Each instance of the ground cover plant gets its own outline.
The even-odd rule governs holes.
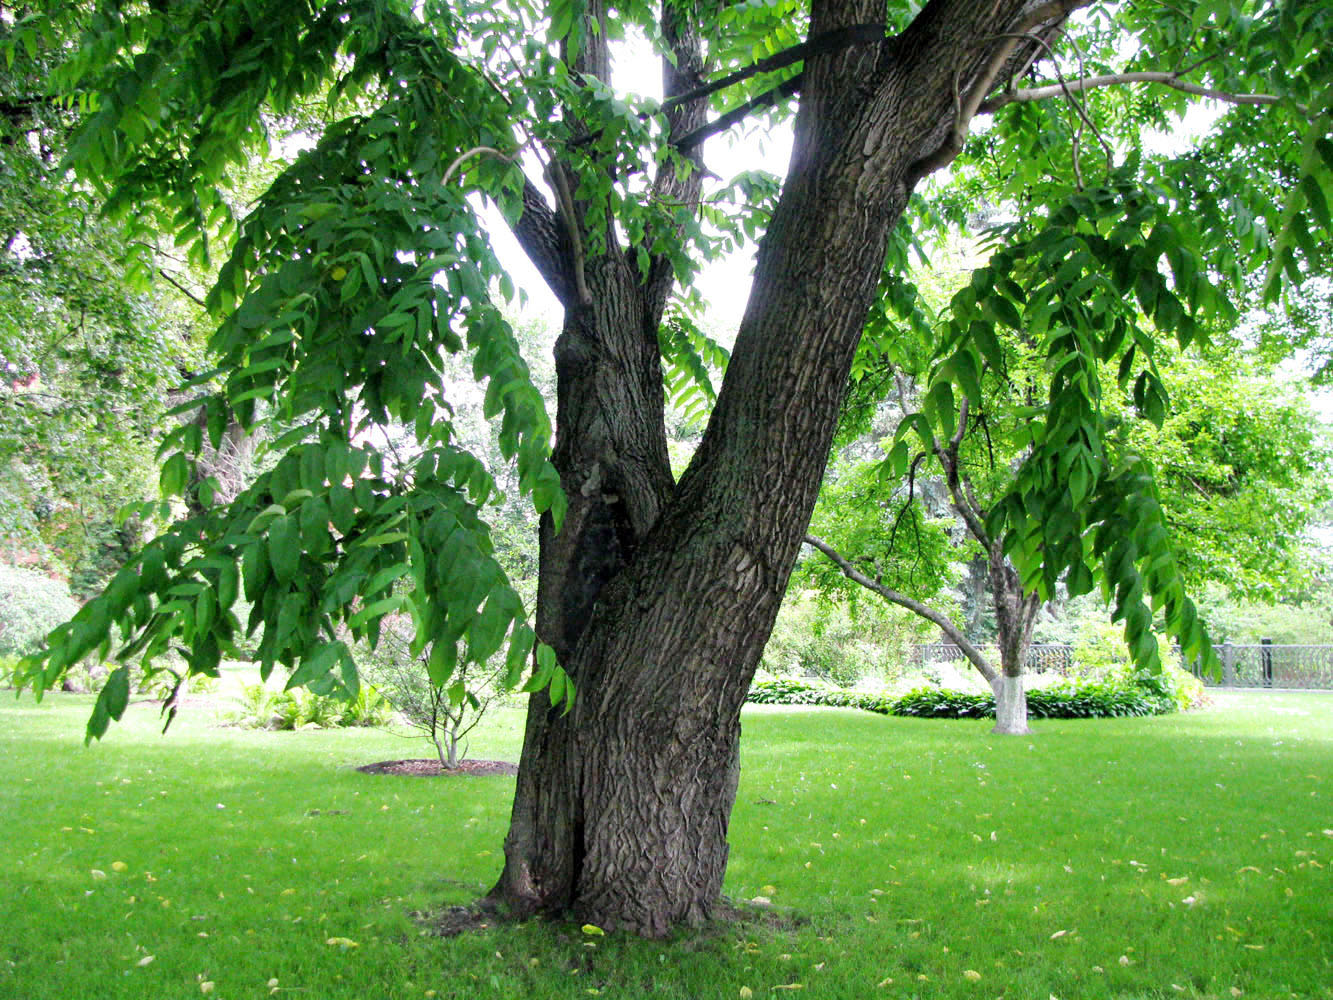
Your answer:
[[[44,702],[0,700],[0,928],[0,996],[134,998],[311,996],[325,998],[689,997],[802,996],[913,998],[1328,998],[1333,980],[1333,694],[1225,693],[1209,711],[1146,719],[1039,721],[1033,738],[992,738],[985,721],[899,719],[844,709],[759,706],[747,708],[727,892],[734,901],[768,898],[760,919],[690,934],[667,944],[544,922],[493,927],[445,940],[426,934],[410,913],[471,902],[496,876],[513,778],[393,778],[360,774],[354,766],[406,754],[400,737],[369,729],[272,732],[219,728],[208,704],[190,704],[165,739],[158,735],[155,705],[135,704],[110,740],[86,749],[79,738],[91,696],[53,694]],[[472,736],[478,756],[514,760],[521,741],[521,713],[501,707]]]

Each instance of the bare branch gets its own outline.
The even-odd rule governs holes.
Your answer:
[[[446,169],[441,181],[441,186],[447,185],[452,176],[466,160],[476,155],[489,154],[508,162],[514,162],[514,157],[504,153],[499,150],[489,146],[477,146],[465,151],[453,160]]]
[[[1183,92],[1241,106],[1270,106],[1281,102],[1282,98],[1274,95],[1253,93],[1245,94],[1230,93],[1182,80],[1179,73],[1162,71],[1136,71],[1101,75],[1031,88],[1021,88],[999,94],[981,103],[978,108],[978,114],[990,114],[1009,104],[1046,100],[1061,94],[1136,83],[1150,83],[1163,85]],[[1309,115],[1308,109],[1301,105],[1295,105],[1302,115]]]
[[[181,283],[167,271],[163,268],[157,267],[158,274],[181,293],[200,307],[206,307],[206,303],[204,299],[189,289]]]
[[[861,44],[883,41],[885,37],[884,25],[871,23],[855,25],[829,31],[763,59],[714,81],[674,97],[662,104],[663,110],[694,99],[707,96],[761,73],[774,71],[804,60],[816,54]]]
[[[572,251],[573,274],[576,293],[580,304],[584,306],[591,304],[592,298],[586,282],[586,275],[584,251],[572,194],[564,166],[560,161],[553,157],[547,167],[547,176],[558,198],[560,215],[564,220],[567,229]]]
[[[935,453],[945,473],[945,478],[954,508],[973,536],[984,547],[990,549],[992,542],[985,528],[983,512],[973,493],[971,483],[959,473],[959,450],[965,434],[969,407],[968,401],[965,396],[960,402],[958,426],[947,446],[934,442]]]
[[[981,652],[950,619],[927,605],[867,577],[858,570],[829,544],[816,536],[807,533],[804,537],[805,543],[820,551],[835,564],[848,579],[892,602],[930,621],[952,640],[988,682],[993,683],[998,677],[998,673]]]
[[[1080,125],[1075,142],[1074,168],[1076,173],[1079,189],[1083,187],[1081,175],[1078,170],[1077,147],[1084,125],[1091,129],[1101,144],[1106,155],[1109,172],[1114,167],[1114,154],[1110,145],[1095,124],[1082,103],[1077,100],[1067,85],[1063,75],[1060,71],[1054,52],[1049,44],[1038,36],[1029,34],[1024,36],[1039,45],[1051,59],[1057,75],[1058,84],[1080,120]],[[1075,50],[1082,70],[1083,59],[1081,50],[1075,45]]]
[[[661,104],[659,114],[713,94],[762,73],[775,71],[805,60],[816,54],[886,40],[884,25],[869,23],[853,25],[829,31],[737,70],[718,79],[670,97]],[[718,119],[704,128],[689,133],[673,143],[683,151],[694,147],[710,136],[724,130],[758,108],[774,102],[781,96],[791,96],[799,87],[800,73]],[[582,145],[592,142],[601,134],[600,130],[574,140],[571,145]],[[642,120],[652,116],[646,112],[639,115]]]

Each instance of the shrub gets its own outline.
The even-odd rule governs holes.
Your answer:
[[[823,686],[791,678],[780,677],[767,680],[755,681],[751,686],[747,700],[759,704],[808,705],[821,704],[820,697],[821,692],[827,689]]]
[[[879,600],[863,601],[853,606],[793,587],[784,601],[763,654],[764,671],[775,676],[802,675],[840,686],[851,686],[869,679],[879,683],[897,676],[913,642],[925,640],[920,618]]]
[[[362,684],[357,699],[345,701],[329,696],[320,696],[306,690],[275,691],[262,682],[242,686],[239,706],[228,715],[228,721],[243,728],[281,730],[296,730],[308,726],[325,728],[386,725],[393,717],[392,707],[372,685]]]
[[[885,693],[871,693],[841,689],[822,684],[787,678],[776,678],[756,681],[752,684],[747,700],[759,704],[814,705],[837,707],[851,707],[886,714],[892,699]]]
[[[1200,679],[1179,667],[1164,665],[1161,673],[1155,675],[1132,670],[1126,672],[1129,680],[1148,691],[1154,697],[1172,703],[1165,711],[1186,711],[1202,706],[1206,700],[1204,685]]]
[[[0,566],[0,654],[24,656],[37,652],[46,636],[52,629],[70,619],[79,610],[66,585],[37,572],[9,566]]]
[[[238,708],[228,715],[229,721],[243,728],[275,728],[279,717],[277,707],[283,693],[268,688],[266,684],[260,682],[242,686]]]
[[[995,704],[993,696],[938,688],[921,687],[912,690],[891,701],[887,714],[901,716],[927,718],[981,718],[995,713]]]
[[[1160,697],[1147,687],[1118,678],[1110,678],[1102,680],[1086,679],[1067,680],[1028,692],[1028,707],[1030,718],[1085,718],[1130,717],[1164,714],[1174,710],[1174,703]]]
[[[360,685],[357,697],[343,704],[340,725],[350,727],[381,727],[387,725],[394,719],[394,708],[377,688],[370,684],[364,683]]]
[[[1196,706],[1202,702],[1202,684],[1179,668],[1165,668],[1161,674],[1153,675],[1126,669],[1108,677],[1065,680],[1027,691],[1028,712],[1032,718],[1096,718],[1159,715]],[[851,707],[888,715],[924,718],[982,718],[995,716],[995,701],[993,695],[934,687],[918,687],[895,698],[886,693],[868,693],[844,690],[788,679],[755,681],[747,700],[755,703]]]

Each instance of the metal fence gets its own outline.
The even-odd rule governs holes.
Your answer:
[[[1222,677],[1217,679],[1204,675],[1195,667],[1191,668],[1209,686],[1252,688],[1333,689],[1333,645],[1282,645],[1263,642],[1259,644],[1223,644],[1215,648],[1222,665]],[[1074,667],[1073,646],[1061,644],[1034,644],[1029,647],[1026,668],[1029,673],[1069,673]],[[958,645],[947,643],[919,644],[915,648],[916,666],[924,671],[936,664],[964,661],[965,657]],[[981,651],[998,666],[998,647],[983,644]]]
[[[1066,674],[1073,668],[1073,647],[1065,644],[1031,644],[1029,648],[1025,667],[1029,673],[1046,673],[1051,672]],[[950,643],[916,644],[915,651],[916,667],[925,670],[937,664],[966,661],[966,656],[958,645]],[[998,647],[993,644],[983,644],[978,647],[987,658],[998,667],[1000,660]]]
[[[1333,689],[1333,645],[1232,644],[1226,643],[1216,648],[1223,670],[1220,686],[1322,689]],[[1218,683],[1205,675],[1204,682],[1211,685]]]

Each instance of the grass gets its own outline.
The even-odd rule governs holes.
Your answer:
[[[358,998],[728,998],[793,994],[815,998],[1257,998],[1333,998],[1333,694],[1222,694],[1209,712],[1151,719],[1042,722],[1035,737],[990,737],[987,722],[897,719],[838,709],[748,708],[727,891],[735,900],[767,895],[789,922],[716,928],[665,943],[584,935],[575,927],[537,923],[440,940],[423,934],[410,912],[473,900],[497,876],[512,778],[420,779],[362,775],[352,765],[427,753],[424,746],[378,731],[245,732],[217,727],[210,708],[189,709],[162,738],[152,706],[136,706],[101,746],[81,746],[89,697],[0,698],[0,998]],[[516,759],[521,718],[506,708],[473,740],[473,756]]]

